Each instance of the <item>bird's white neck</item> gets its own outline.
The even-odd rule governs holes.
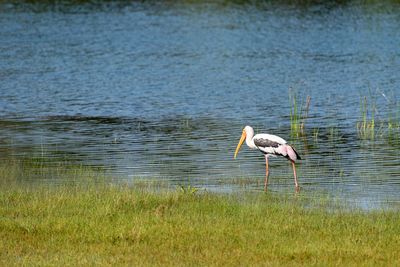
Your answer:
[[[254,143],[253,139],[254,135],[254,131],[252,127],[248,126],[245,127],[246,137],[246,143],[248,147],[252,149],[256,149],[257,148],[255,144]]]

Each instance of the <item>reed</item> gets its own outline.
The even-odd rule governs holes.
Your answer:
[[[381,140],[385,140],[392,143],[400,143],[400,118],[399,114],[400,110],[400,106],[396,102],[389,99],[383,94],[388,103],[388,111],[381,114],[388,114],[387,118],[383,117],[378,120],[376,116],[377,110],[376,97],[372,95],[368,99],[365,95],[361,100],[360,103],[360,117],[356,125],[357,129],[358,137],[362,140],[366,140],[373,141],[378,139]]]
[[[327,135],[328,141],[327,143],[334,149],[338,144],[341,140],[342,136],[338,128],[333,126],[331,127],[329,127],[328,130]],[[334,153],[333,150],[332,152]]]
[[[359,138],[364,139],[374,140],[375,138],[375,117],[376,103],[373,99],[369,105],[368,102],[367,97],[365,97],[361,100],[360,109],[361,113],[361,117],[359,121],[357,123],[357,129]]]
[[[399,144],[400,142],[400,105],[397,103],[393,103],[390,107],[391,112],[389,113],[389,117],[387,121],[387,138],[389,142]]]
[[[319,139],[320,129],[318,128],[314,128],[313,131],[313,141],[316,143],[318,143]]]
[[[301,102],[299,104],[298,95],[296,92],[290,92],[289,94],[290,108],[290,117],[291,133],[292,137],[297,137],[306,135],[305,134],[305,124],[309,114],[309,110],[311,101],[311,97],[307,96],[305,100],[301,98]]]
[[[387,125],[387,137],[390,142],[394,142],[399,143],[400,141],[400,124],[399,120],[395,120],[391,118],[389,118]]]

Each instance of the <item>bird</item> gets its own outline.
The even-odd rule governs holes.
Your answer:
[[[267,191],[269,174],[268,159],[271,156],[275,157],[279,156],[284,157],[290,161],[292,166],[294,176],[295,188],[296,192],[299,192],[300,188],[298,183],[295,166],[295,162],[302,159],[293,146],[287,143],[284,139],[280,137],[275,135],[262,133],[254,135],[254,129],[250,126],[245,126],[242,132],[240,140],[235,150],[234,159],[236,159],[238,153],[244,141],[246,141],[247,146],[251,149],[257,149],[264,154],[265,158],[266,168],[266,174],[264,184],[264,190]]]

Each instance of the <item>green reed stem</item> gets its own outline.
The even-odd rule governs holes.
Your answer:
[[[306,101],[302,100],[299,106],[298,102],[298,98],[297,93],[290,93],[289,95],[290,109],[290,115],[291,135],[294,137],[304,136],[305,134],[305,123],[308,117],[311,99],[311,97],[307,95]]]

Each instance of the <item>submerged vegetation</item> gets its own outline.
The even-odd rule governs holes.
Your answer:
[[[399,115],[400,107],[395,101],[390,100],[382,93],[388,103],[387,108],[388,106],[387,118],[380,118],[377,120],[376,114],[378,110],[376,96],[370,93],[370,97],[363,97],[361,101],[361,106],[360,110],[361,116],[357,123],[357,127],[358,137],[362,140],[374,140],[378,138],[386,140],[390,142],[400,142],[400,119]]]
[[[370,91],[369,96],[364,96],[360,98],[360,115],[356,124],[356,131],[358,139],[371,141],[379,139],[400,144],[400,105],[394,99],[388,99],[385,94],[381,94],[385,99],[387,101],[386,106],[380,107],[377,103],[377,95]],[[318,142],[320,136],[322,132],[326,132],[329,140],[338,136],[336,127],[320,125],[316,128],[310,127],[307,130],[306,124],[309,114],[311,98],[308,94],[306,97],[301,97],[299,93],[291,90],[289,91],[290,111],[290,127],[292,138],[305,137],[308,135],[312,136],[313,141]],[[386,109],[378,118],[377,114],[379,109]],[[387,117],[381,117],[385,115]]]
[[[0,187],[21,186],[26,186],[27,181],[32,186],[44,180],[46,180],[49,184],[56,185],[61,183],[65,185],[91,184],[103,183],[113,178],[108,177],[104,169],[100,167],[91,167],[80,164],[75,164],[64,161],[58,161],[50,162],[47,158],[39,157],[33,157],[29,158],[16,158],[2,159],[0,162]]]
[[[51,186],[11,183],[17,169],[24,165],[23,173],[29,169],[26,164],[15,164],[13,169],[4,165],[0,166],[0,177],[2,184],[0,191],[0,265],[8,266],[77,265],[108,265],[173,266],[203,265],[210,266],[233,265],[355,265],[399,265],[398,248],[400,244],[400,214],[396,209],[365,212],[348,208],[326,197],[314,195],[285,195],[258,193],[212,194],[189,185],[171,190],[151,190],[140,186],[105,182],[101,171],[98,179],[92,179],[97,171],[81,168],[79,172],[73,172],[71,167],[58,166],[59,172],[86,182],[82,183],[68,183]]]

